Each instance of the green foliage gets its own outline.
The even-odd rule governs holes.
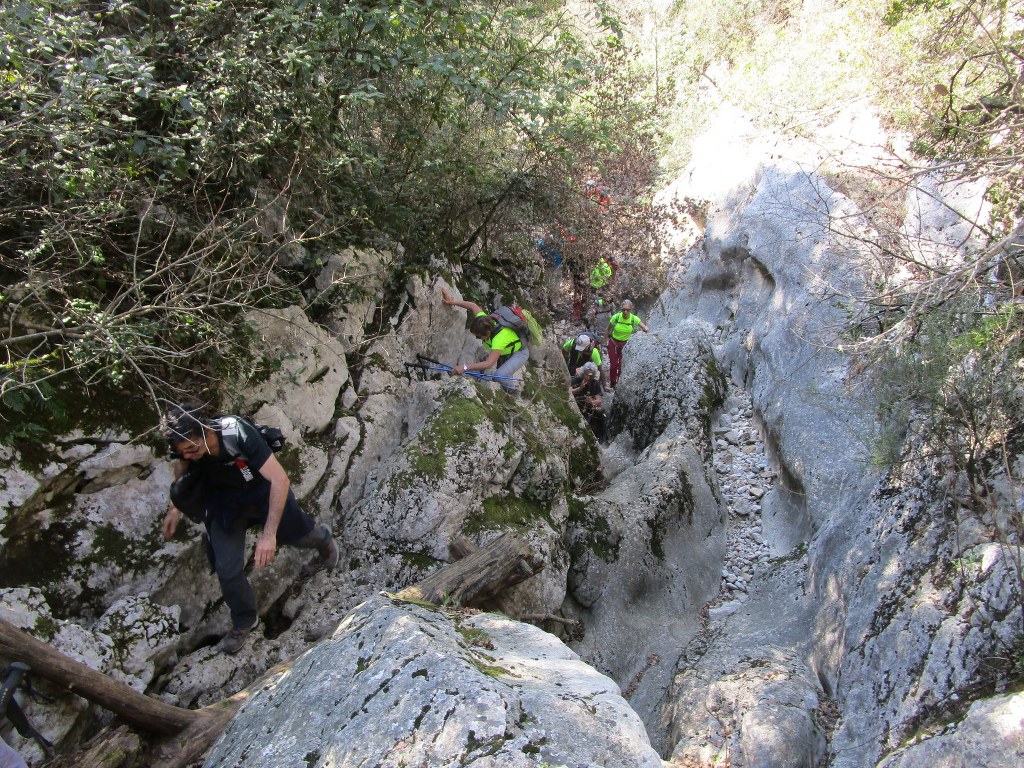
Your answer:
[[[463,522],[462,531],[468,535],[508,529],[527,531],[543,523],[551,524],[550,512],[535,502],[525,498],[518,497],[509,493],[487,498],[482,502],[481,509],[470,513]]]
[[[62,402],[53,398],[52,386],[43,382],[37,390],[20,389],[3,392],[0,396],[0,416],[5,428],[0,431],[0,444],[12,445],[18,442],[39,443],[45,440],[51,433],[48,428],[48,423],[66,423],[67,412]],[[48,402],[53,406],[48,412],[45,407]]]
[[[475,256],[487,250],[503,270],[526,251],[523,227],[548,218],[580,185],[568,180],[572,168],[619,149],[623,127],[638,114],[628,95],[602,88],[629,67],[616,21],[600,2],[567,9],[551,2],[374,2],[252,0],[230,3],[185,0],[178,4],[9,3],[0,12],[0,185],[9,196],[0,215],[0,320],[9,331],[1,346],[10,357],[0,383],[3,393],[50,384],[80,393],[93,382],[146,390],[152,402],[198,387],[212,391],[245,372],[253,349],[242,316],[247,308],[296,302],[318,266],[314,252],[360,242],[401,241],[413,265],[442,250]]]
[[[883,22],[890,27],[894,27],[908,17],[919,11],[925,11],[937,8],[948,8],[951,0],[894,0],[883,17]]]
[[[1011,430],[1024,421],[1020,392],[1024,381],[1024,325],[1018,308],[1012,305],[990,313],[982,312],[965,296],[923,316],[915,334],[905,344],[888,346],[875,369],[874,380],[878,395],[880,423],[884,425],[876,449],[876,460],[885,465],[897,462],[904,431],[916,412],[930,414],[930,446],[956,470],[963,471],[980,498],[984,474],[983,457],[1004,443]]]

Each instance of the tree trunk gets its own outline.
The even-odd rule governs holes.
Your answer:
[[[35,675],[46,679],[67,690],[116,713],[127,722],[144,730],[165,735],[177,733],[194,723],[201,716],[198,712],[173,706],[139,693],[126,684],[115,680],[85,665],[73,660],[0,618],[0,656],[27,664]]]
[[[268,676],[279,673],[282,668],[290,667],[290,662],[286,662],[270,671],[246,689],[229,698],[207,706],[195,713],[200,716],[191,726],[177,734],[168,738],[153,751],[149,768],[184,768],[200,762],[237,712],[245,700]]]
[[[121,724],[115,728],[111,727],[103,731],[73,754],[59,756],[44,764],[46,768],[82,768],[86,765],[90,768],[133,768],[144,765],[140,756],[144,747],[142,739],[126,725]]]
[[[538,573],[544,566],[543,560],[536,555],[525,542],[518,539],[511,533],[505,533],[475,551],[470,551],[471,544],[460,541],[453,542],[453,550],[470,552],[466,556],[432,574],[421,581],[398,592],[395,597],[408,600],[416,600],[437,604],[447,601],[465,607],[479,606],[496,597],[506,589]]]

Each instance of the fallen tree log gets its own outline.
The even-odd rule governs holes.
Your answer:
[[[45,764],[45,768],[81,768],[85,766],[92,768],[121,768],[139,765],[138,758],[145,748],[142,738],[127,725],[121,724],[114,727],[109,727],[91,740],[75,753],[56,757]]]
[[[475,551],[468,551],[471,545],[453,543],[453,547],[460,547],[469,554],[415,584],[401,590],[394,596],[401,599],[422,601],[437,604],[447,601],[465,607],[478,607],[497,597],[502,592],[543,570],[544,563],[527,544],[510,533],[505,533]]]
[[[70,691],[115,713],[127,722],[143,730],[164,735],[175,734],[190,726],[201,716],[199,712],[170,705],[140,693],[129,686],[68,657],[5,620],[0,619],[0,657],[23,662],[31,668],[32,674],[50,681],[60,688]]]
[[[0,618],[0,657],[27,664],[34,675],[45,679],[62,689],[82,697],[115,713],[125,722],[139,729],[167,738],[158,746],[156,758],[149,764],[154,768],[184,768],[206,752],[239,708],[248,694],[244,692],[198,710],[190,710],[168,704],[140,693],[129,686],[70,658]],[[142,742],[134,741],[121,730],[115,730],[75,755],[57,759],[53,765],[105,765],[93,759],[92,755],[108,755],[108,763],[116,766],[115,755],[128,762],[131,751],[146,749]]]

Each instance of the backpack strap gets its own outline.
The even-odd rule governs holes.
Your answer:
[[[224,416],[219,419],[219,429],[222,446],[227,454],[232,458],[238,458],[242,456],[242,452],[239,444],[238,433],[238,417],[234,416]]]

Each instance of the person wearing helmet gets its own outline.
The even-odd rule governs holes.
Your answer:
[[[599,441],[603,444],[607,442],[605,413],[603,406],[603,390],[598,366],[592,362],[586,362],[579,368],[579,372],[571,381],[570,390],[583,416]]]
[[[621,303],[621,311],[611,316],[609,320],[608,331],[608,349],[610,368],[609,374],[611,390],[616,386],[621,370],[622,350],[637,328],[647,333],[649,329],[637,315],[633,314],[633,302],[627,299]]]
[[[570,337],[562,344],[562,351],[570,376],[575,376],[582,365],[587,362],[593,362],[601,373],[602,386],[606,384],[604,379],[603,360],[597,341],[591,334],[582,333],[574,337]]]

